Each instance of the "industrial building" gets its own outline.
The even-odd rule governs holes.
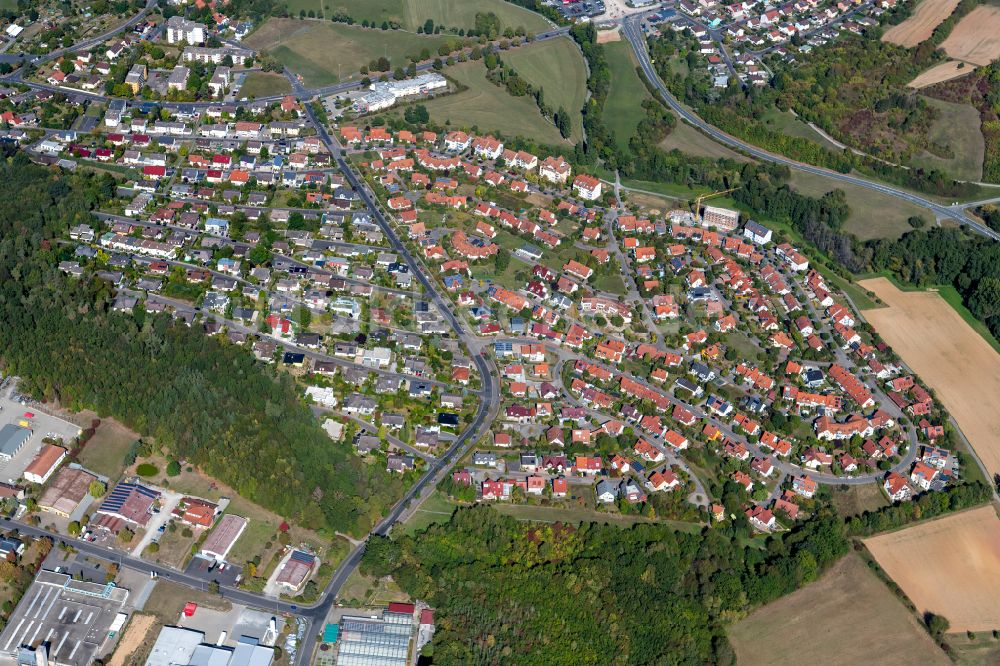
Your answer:
[[[226,514],[219,521],[215,528],[205,540],[199,554],[206,559],[213,559],[223,563],[230,550],[247,526],[247,520],[240,516],[232,514]]]
[[[170,666],[193,665],[230,666],[270,666],[274,656],[274,647],[261,645],[257,639],[242,635],[235,646],[205,643],[205,632],[187,628],[166,626],[162,628],[146,662],[146,666]]]
[[[411,641],[414,630],[414,605],[406,603],[391,603],[381,617],[346,615],[342,617],[337,634],[338,653],[336,666],[405,666],[408,662]]]
[[[7,461],[11,460],[21,449],[31,436],[32,432],[30,428],[25,427],[15,424],[5,424],[0,430],[0,460]]]
[[[380,81],[371,84],[370,91],[359,96],[355,101],[353,106],[355,111],[359,113],[366,113],[375,112],[393,106],[400,98],[418,95],[425,95],[433,91],[447,88],[447,79],[438,73],[427,73],[416,77],[395,81]]]

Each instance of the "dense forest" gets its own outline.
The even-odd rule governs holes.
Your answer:
[[[55,266],[62,251],[56,240],[72,225],[93,220],[89,212],[113,195],[115,184],[110,175],[64,174],[31,163],[22,153],[5,153],[0,166],[0,297],[0,363],[5,374],[20,375],[24,391],[71,408],[92,408],[103,416],[113,416],[230,485],[242,495],[308,527],[362,534],[404,490],[402,479],[390,476],[381,465],[365,465],[345,444],[334,445],[321,430],[287,375],[254,360],[247,349],[204,335],[200,328],[176,324],[166,315],[151,316],[138,309],[131,315],[108,312],[113,295],[109,286],[97,280],[77,281],[63,277]]]
[[[362,570],[375,575],[391,574],[406,593],[429,602],[437,611],[437,628],[432,646],[434,663],[440,666],[477,663],[574,665],[598,664],[735,663],[724,627],[758,605],[771,601],[813,580],[849,550],[843,520],[824,511],[787,534],[769,539],[763,549],[747,544],[744,530],[736,528],[705,529],[701,535],[679,532],[663,525],[645,524],[626,529],[604,525],[535,525],[518,522],[485,506],[457,510],[449,524],[433,525],[417,536],[397,539],[373,538],[365,554]]]

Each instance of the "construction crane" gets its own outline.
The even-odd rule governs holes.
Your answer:
[[[699,217],[701,216],[701,205],[702,201],[733,192],[738,189],[738,187],[728,189],[708,194],[703,194],[698,196],[695,201],[695,215]]]

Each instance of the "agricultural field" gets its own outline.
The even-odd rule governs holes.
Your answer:
[[[250,99],[291,93],[291,84],[285,77],[277,73],[257,72],[250,72],[246,77],[239,91],[239,97]]]
[[[947,301],[934,291],[901,291],[885,277],[861,281],[859,285],[874,292],[888,307],[866,312],[866,318],[909,366],[933,389],[945,407],[954,418],[991,476],[1000,473],[1000,356],[983,337],[974,330]]]
[[[930,612],[948,618],[951,632],[986,631],[1000,628],[1000,521],[993,506],[989,505],[917,525],[898,531],[866,539],[864,543],[882,568],[900,587],[921,613]]]
[[[425,47],[434,55],[439,46],[452,38],[441,36],[424,36],[401,31],[383,31],[338,23],[276,18],[272,17],[244,41],[247,46],[271,55],[294,72],[301,75],[306,86],[313,87],[329,85],[343,79],[360,78],[360,70],[375,59],[386,55],[393,66],[406,66],[411,57],[417,57]]]
[[[910,82],[908,86],[916,89],[920,89],[967,75],[975,69],[972,66],[964,62],[952,60],[937,64],[921,73]]]
[[[938,112],[937,117],[928,132],[928,144],[939,146],[952,155],[951,157],[940,157],[926,151],[910,160],[912,166],[928,169],[937,168],[956,178],[964,180],[978,181],[982,178],[985,143],[981,129],[979,112],[970,104],[946,102],[925,96],[925,101]]]
[[[903,666],[907,664],[946,665],[950,663],[945,653],[938,648],[914,616],[868,568],[859,556],[852,554],[845,557],[815,582],[756,611],[730,628],[729,633],[740,666],[762,666],[772,664],[805,663],[875,664]]]
[[[452,128],[467,128],[478,127],[479,133],[498,132],[508,136],[518,136],[549,144],[568,145],[561,137],[557,128],[541,115],[533,99],[526,96],[512,97],[502,88],[487,80],[485,66],[481,61],[469,61],[446,69],[445,74],[466,89],[456,94],[438,97],[421,103],[426,107],[433,121],[442,124],[449,122]]]
[[[987,65],[1000,56],[1000,5],[981,5],[974,9],[960,20],[940,46],[950,57],[980,66]]]
[[[536,43],[509,51],[502,56],[503,60],[517,71],[519,75],[532,85],[543,90],[546,105],[555,110],[563,107],[570,115],[572,127],[571,141],[576,142],[583,138],[582,116],[581,112],[586,96],[586,66],[578,46],[568,36]]]
[[[789,183],[792,188],[802,194],[815,197],[821,196],[830,190],[839,189],[844,191],[851,210],[851,214],[844,226],[844,230],[854,234],[863,240],[875,238],[897,238],[913,228],[906,222],[910,216],[926,215],[926,210],[913,204],[909,204],[867,188],[846,183],[832,181],[824,177],[805,173],[800,171],[792,171]],[[872,211],[878,211],[877,215],[873,215]]]
[[[358,23],[366,20],[380,25],[384,21],[397,23],[407,30],[414,31],[430,19],[437,25],[453,28],[467,29],[475,26],[475,14],[491,12],[497,16],[504,27],[522,28],[531,33],[543,31],[549,27],[547,20],[540,15],[502,0],[322,0],[325,16],[341,13],[350,16]],[[295,5],[307,10],[319,4],[321,0],[285,0],[287,6]]]
[[[949,16],[959,4],[959,0],[921,0],[912,15],[902,22],[886,30],[882,37],[882,41],[899,45],[908,48],[913,47],[929,38],[937,26]]]
[[[645,112],[641,105],[642,101],[652,98],[635,70],[636,66],[631,49],[626,41],[605,43],[604,49],[611,74],[611,85],[603,111],[603,119],[613,133],[619,146],[627,149],[629,141],[634,134],[638,123],[645,117]]]

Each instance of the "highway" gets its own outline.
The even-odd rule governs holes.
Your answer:
[[[647,14],[635,14],[622,21],[622,32],[629,43],[646,78],[658,91],[665,102],[679,117],[721,144],[734,148],[760,160],[787,166],[792,169],[876,191],[930,210],[938,219],[949,219],[968,226],[983,235],[995,240],[1000,240],[1000,234],[965,216],[962,206],[947,206],[937,203],[905,190],[861,177],[803,163],[762,149],[730,135],[703,120],[674,97],[660,78],[651,61],[642,28],[642,18]]]

